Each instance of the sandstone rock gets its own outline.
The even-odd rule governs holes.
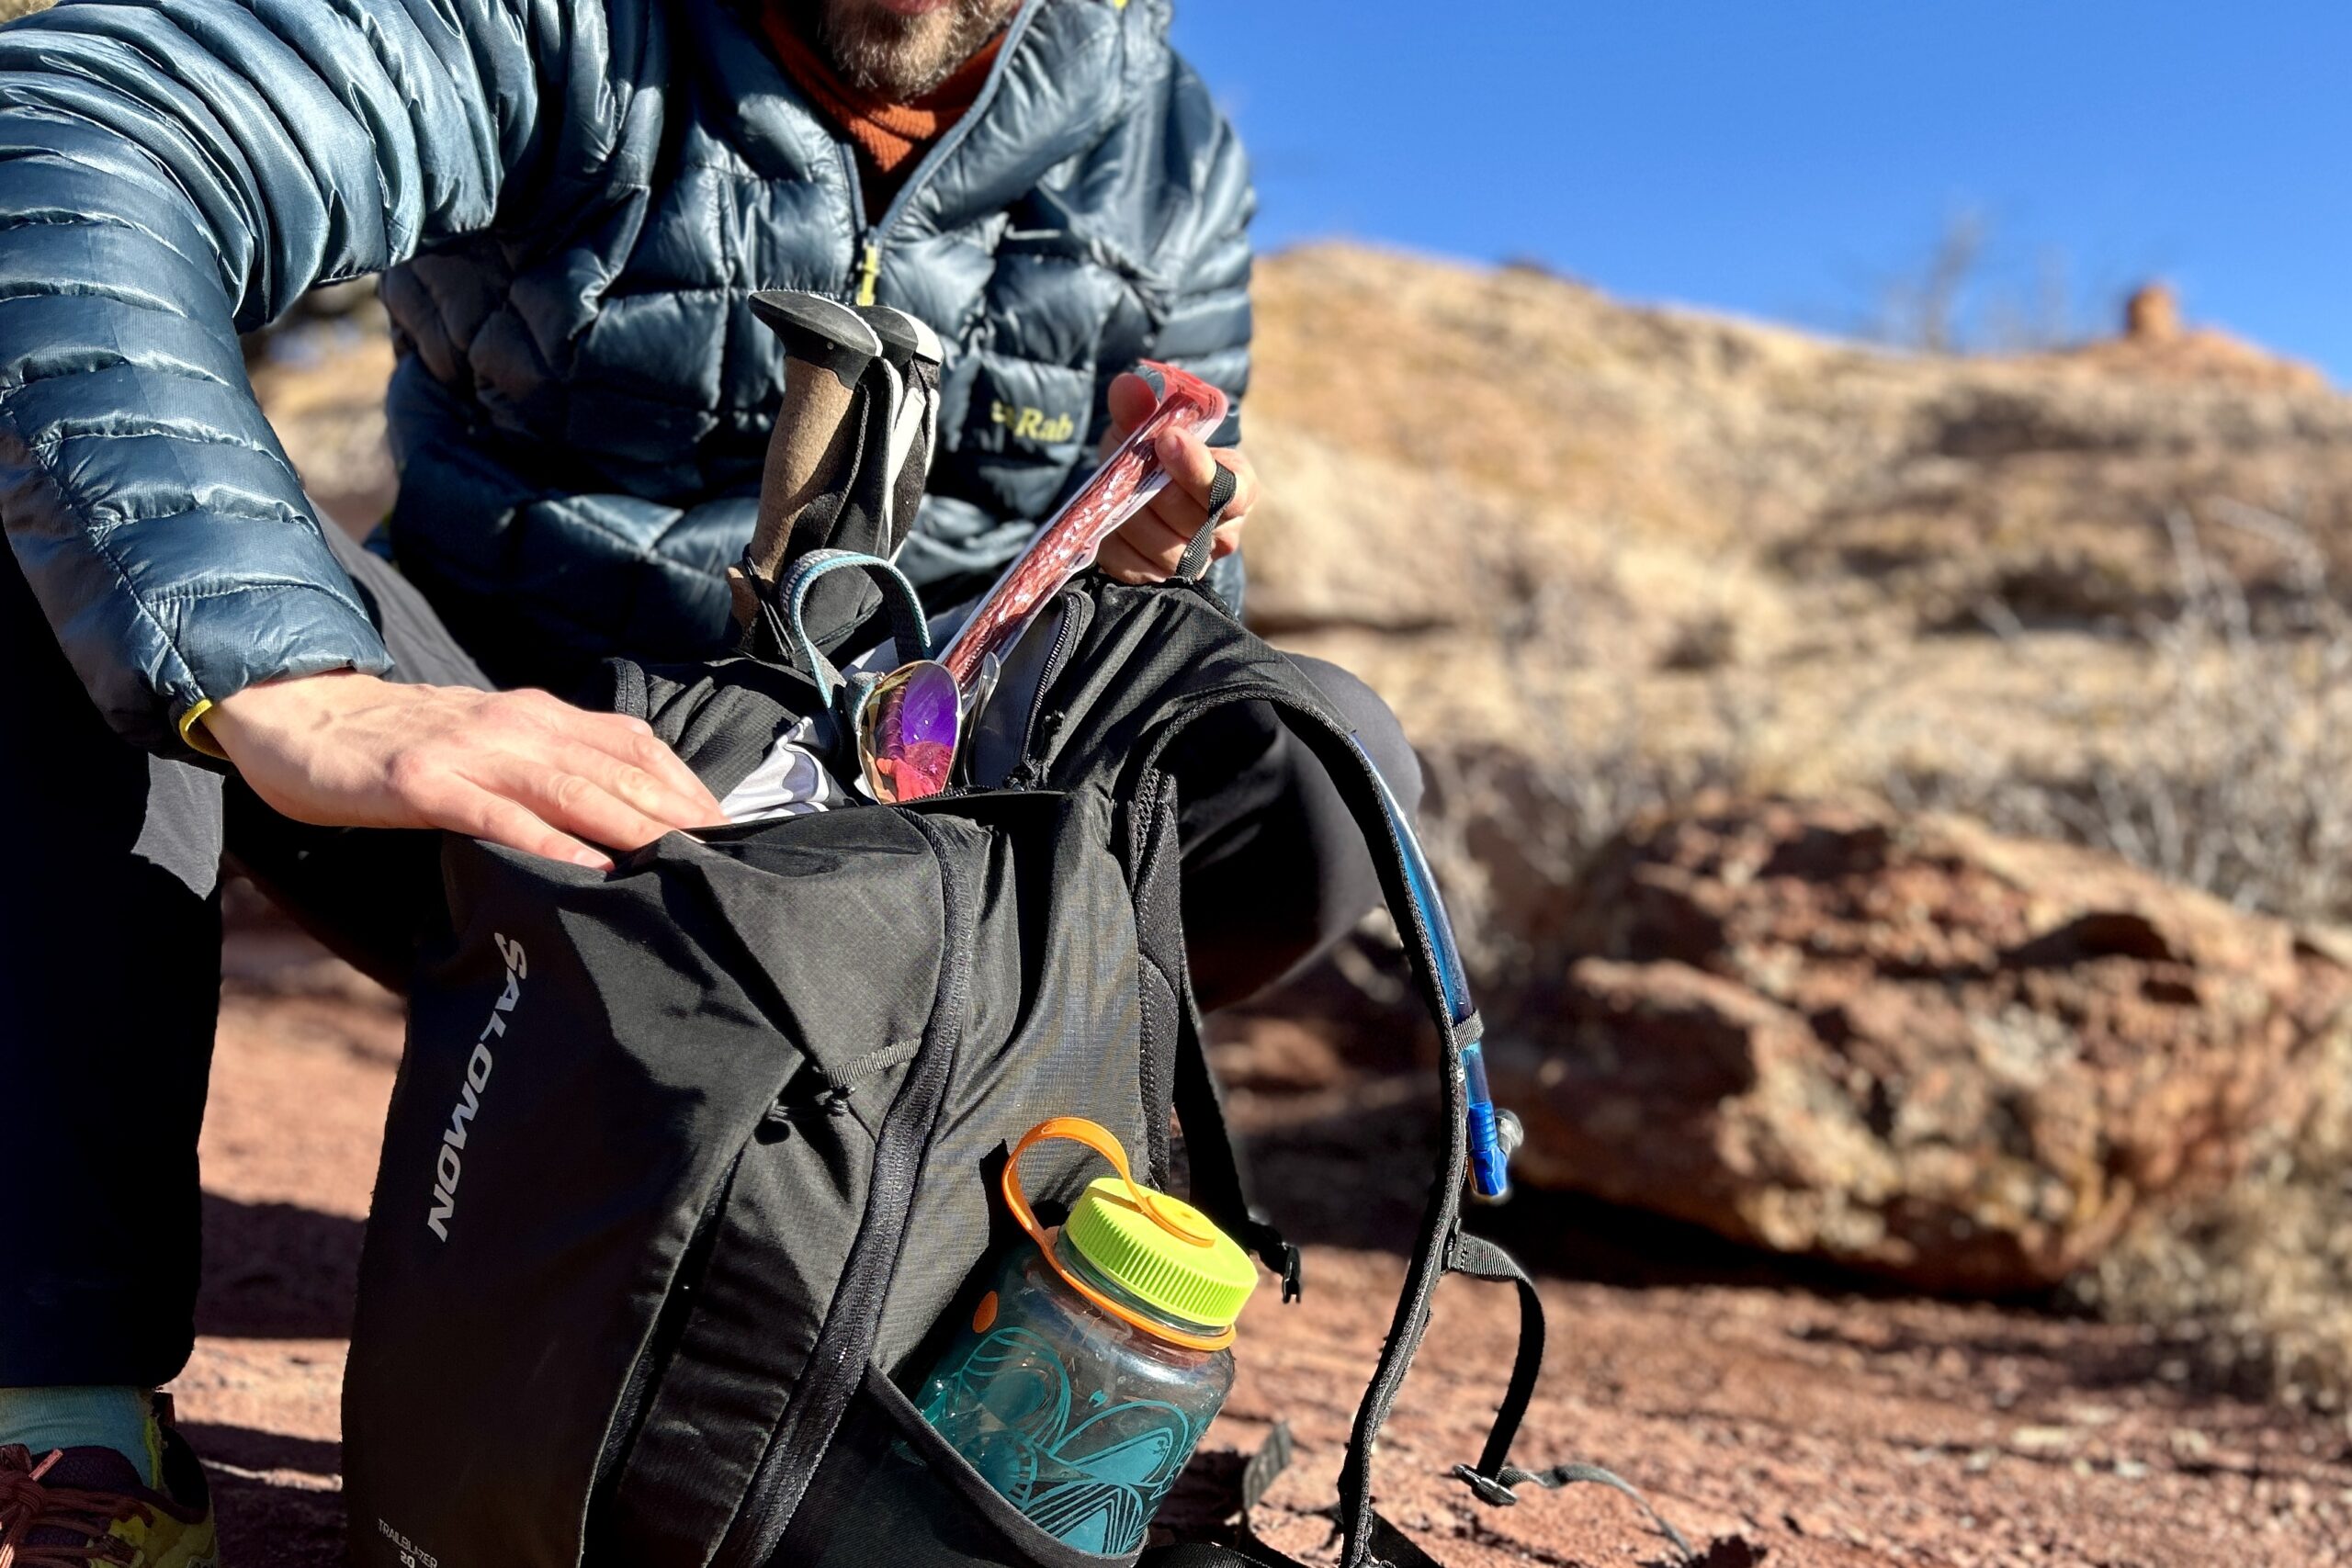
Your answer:
[[[1600,855],[1572,893],[1566,939],[1579,957],[1556,990],[1520,1013],[1558,1020],[1541,1044],[1497,1043],[1498,1092],[1529,1124],[1523,1177],[1663,1212],[1774,1249],[1819,1255],[1936,1290],[1997,1293],[2048,1286],[2092,1258],[2142,1205],[2234,1172],[2256,1131],[2294,1118],[2307,1100],[2308,1068],[2352,994],[2352,973],[2281,923],[2245,913],[2086,850],[2002,839],[1959,818],[1901,819],[1860,807],[1721,799],[1636,824]]]

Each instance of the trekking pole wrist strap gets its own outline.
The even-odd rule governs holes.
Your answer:
[[[868,575],[883,589],[900,663],[930,659],[932,652],[928,626],[919,594],[909,579],[892,563],[878,557],[848,550],[825,549],[809,552],[794,565],[778,590],[782,625],[773,626],[783,651],[801,664],[814,681],[821,702],[830,709],[844,678],[806,629],[803,615],[808,594],[816,581],[837,571],[853,570]],[[767,606],[772,617],[779,613],[775,605]]]

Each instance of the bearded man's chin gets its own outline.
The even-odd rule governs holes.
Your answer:
[[[927,93],[972,56],[1010,17],[1019,0],[790,0],[795,21],[817,42],[835,70],[860,89],[901,101]]]

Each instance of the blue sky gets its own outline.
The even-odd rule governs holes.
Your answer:
[[[1973,214],[1984,237],[1978,281],[1961,323],[1981,339],[2021,324],[2105,329],[2131,283],[2162,276],[2179,287],[2188,314],[2320,364],[2339,384],[2352,385],[2352,3],[2240,0],[2235,5],[1996,0],[1626,0],[1602,6],[1546,0],[1177,0],[1177,38],[1243,130],[1260,172],[1261,246],[1345,235],[1484,260],[1529,257],[1620,294],[1851,330],[1872,321],[1899,280],[1917,277],[1948,225]]]

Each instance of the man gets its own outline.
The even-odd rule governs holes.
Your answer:
[[[1166,40],[1166,0],[89,0],[0,29],[0,618],[11,710],[0,800],[17,843],[0,942],[0,1057],[15,1184],[0,1230],[0,1541],[71,1562],[115,1529],[152,1563],[212,1561],[200,1474],[149,1396],[188,1355],[198,1248],[195,1149],[218,990],[217,868],[224,851],[351,954],[394,982],[432,912],[428,834],[344,830],[445,829],[587,864],[720,815],[707,790],[639,724],[548,697],[605,653],[695,658],[725,646],[728,565],[746,540],[782,363],[742,300],[756,287],[818,288],[918,313],[949,343],[939,461],[905,563],[941,607],[979,588],[1152,395],[1122,369],[1146,355],[1183,363],[1239,396],[1247,372],[1249,179],[1233,133]],[[1374,897],[1321,776],[1267,732],[1209,747],[1185,824],[1187,908],[1233,910],[1193,943],[1204,998],[1241,995],[1345,927]],[[401,491],[375,556],[321,528],[250,393],[236,343],[319,282],[379,271],[401,355],[388,402]],[[1215,462],[1240,479],[1217,550],[1230,556],[1258,486],[1238,447],[1163,446],[1175,485],[1107,547],[1104,568],[1134,581],[1166,576],[1201,520]],[[1397,773],[1411,765],[1390,718],[1358,684],[1317,671]]]

